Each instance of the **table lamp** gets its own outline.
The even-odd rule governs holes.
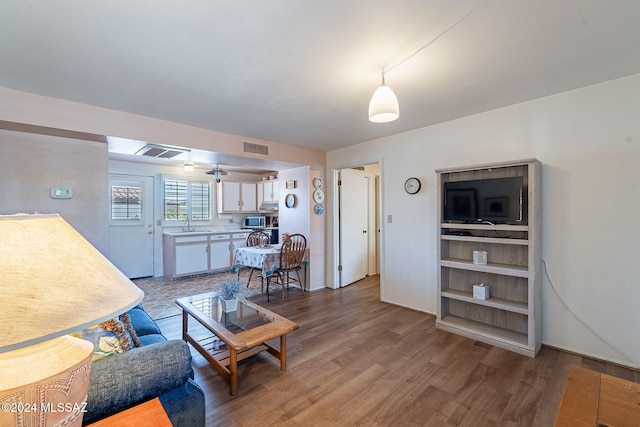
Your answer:
[[[33,426],[80,426],[85,408],[93,350],[93,345],[87,341],[69,336],[68,334],[118,316],[140,302],[144,293],[138,288],[73,228],[58,215],[13,215],[0,217],[0,425]]]

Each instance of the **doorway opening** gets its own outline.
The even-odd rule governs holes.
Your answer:
[[[369,276],[380,274],[381,261],[380,256],[381,241],[380,220],[380,163],[374,163],[334,170],[335,193],[337,197],[336,223],[334,229],[336,233],[336,270],[335,275],[339,289]]]

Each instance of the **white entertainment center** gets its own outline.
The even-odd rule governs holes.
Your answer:
[[[436,324],[438,328],[533,357],[537,354],[541,345],[541,298],[540,294],[541,268],[540,188],[541,172],[541,163],[533,158],[509,162],[436,170],[438,181],[438,255],[438,303]],[[462,221],[446,219],[444,185],[450,182],[484,180],[509,177],[522,177],[520,208],[525,210],[517,223],[482,220]],[[482,284],[488,289],[489,299],[474,298],[473,286]],[[486,261],[474,263],[474,251],[483,257],[486,251]]]

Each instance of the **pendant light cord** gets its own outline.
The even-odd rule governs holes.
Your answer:
[[[385,71],[382,71],[383,77],[384,80],[384,74],[388,73],[405,62],[413,57],[426,48],[432,44],[449,31],[454,28],[459,24],[466,18],[476,11],[479,7],[483,5],[487,0],[481,0],[481,1],[453,24],[440,33],[433,39],[410,55],[395,65],[391,67]]]

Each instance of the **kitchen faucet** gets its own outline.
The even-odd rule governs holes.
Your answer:
[[[185,232],[193,231],[190,228],[190,219],[188,214],[187,213],[186,222],[187,226],[185,230],[184,226],[182,232],[187,231]]]

